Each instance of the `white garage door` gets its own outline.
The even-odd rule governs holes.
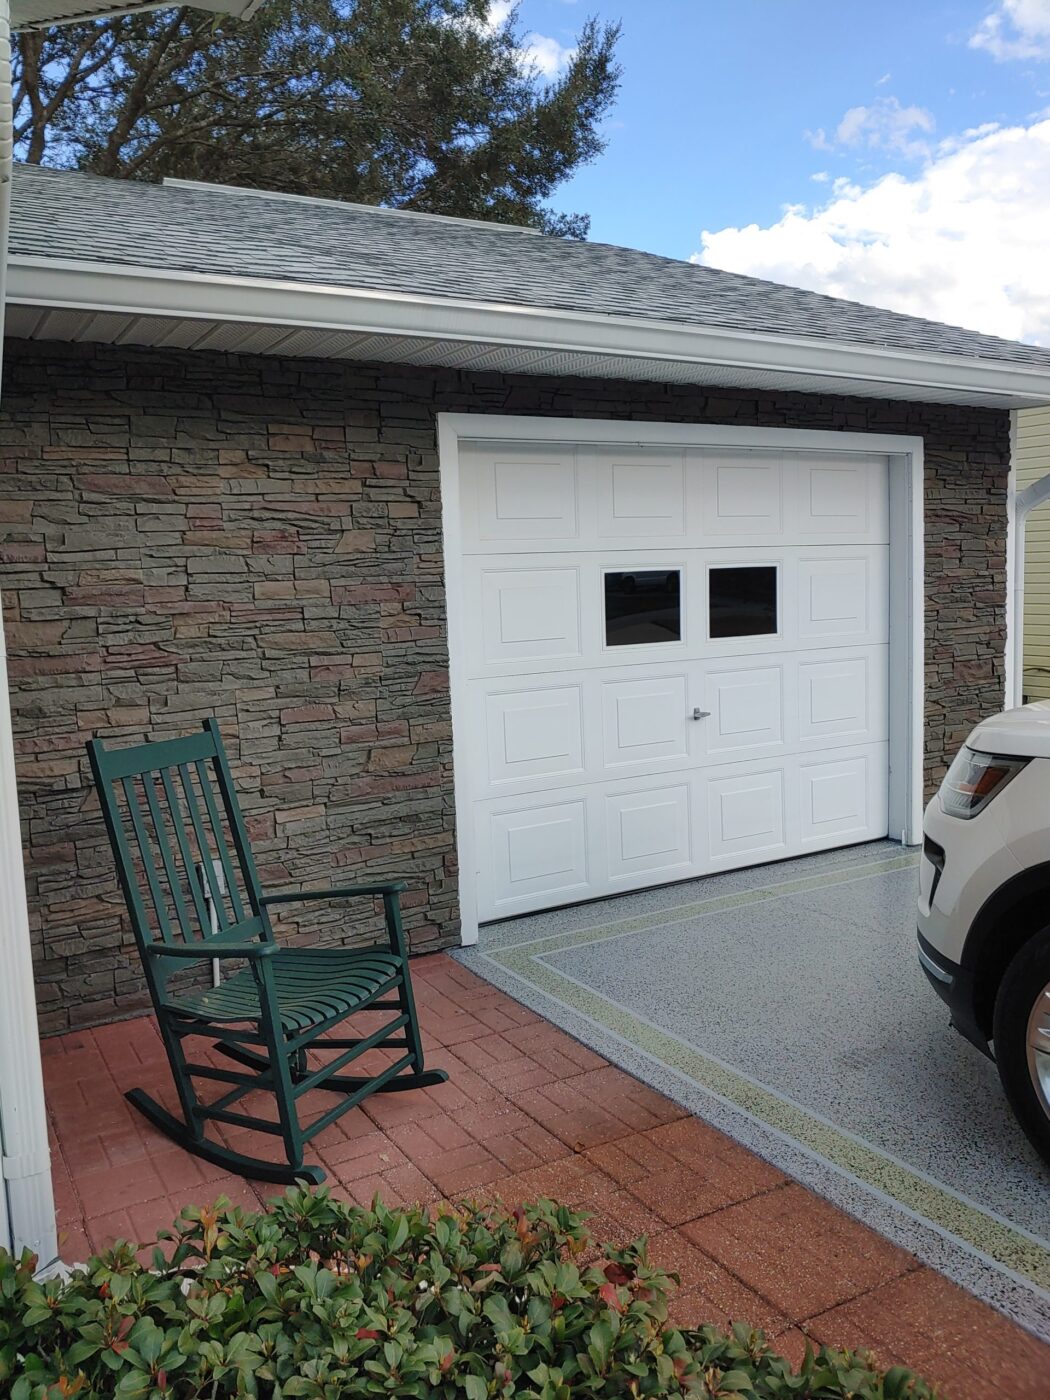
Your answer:
[[[464,446],[461,457],[464,723],[457,723],[456,764],[463,766],[474,817],[478,917],[490,919],[884,836],[887,831],[888,482],[886,458],[853,454],[481,443]]]

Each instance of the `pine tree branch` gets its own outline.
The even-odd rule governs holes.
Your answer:
[[[187,8],[180,8],[156,38],[125,99],[124,107],[107,140],[100,164],[100,173],[111,176],[117,172],[121,150],[141,115],[141,108],[146,99],[146,94],[166,53],[173,43],[187,16]]]

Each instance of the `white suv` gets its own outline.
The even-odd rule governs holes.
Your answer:
[[[1050,1163],[1050,701],[1040,701],[990,717],[973,730],[925,812],[918,912],[918,957],[931,982],[950,1008],[953,1025],[987,1055],[993,1055],[1006,1095],[1024,1131],[1043,1157]]]

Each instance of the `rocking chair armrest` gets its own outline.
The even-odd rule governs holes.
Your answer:
[[[267,942],[225,942],[221,940],[208,940],[194,945],[184,944],[171,945],[161,944],[148,944],[145,949],[148,954],[160,957],[172,957],[186,960],[237,959],[254,960],[271,957],[281,950],[278,944]]]
[[[389,881],[353,886],[280,892],[263,896],[259,903],[264,906],[322,899],[334,899],[395,894],[402,892],[408,887],[406,881]]]

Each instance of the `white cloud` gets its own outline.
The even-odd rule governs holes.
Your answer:
[[[577,51],[573,46],[564,46],[555,38],[533,32],[526,35],[521,50],[524,63],[545,77],[554,77],[571,63]]]
[[[866,186],[842,178],[832,182],[829,201],[816,208],[789,206],[774,225],[704,231],[696,262],[1050,346],[1050,263],[1045,233],[1050,224],[1050,119],[1029,125],[989,130],[983,128],[941,145],[915,176],[892,173]]]
[[[815,149],[829,151],[838,148],[864,148],[893,152],[917,159],[929,152],[929,142],[922,138],[932,133],[935,124],[933,116],[927,109],[913,105],[903,106],[895,96],[880,98],[868,105],[858,105],[847,110],[830,138],[824,128],[804,133]]]
[[[1017,59],[1037,60],[1050,58],[1050,0],[998,0],[996,8],[983,19],[969,41],[969,47],[987,50],[998,61]]]
[[[575,47],[561,44],[556,38],[535,32],[530,32],[523,36],[519,50],[522,66],[544,77],[553,78],[571,63],[576,53]],[[482,23],[482,28],[489,33],[493,33],[505,24],[517,7],[517,0],[491,0],[486,18]]]

